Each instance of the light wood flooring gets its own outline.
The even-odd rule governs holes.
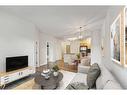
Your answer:
[[[72,65],[64,64],[64,61],[63,60],[59,60],[58,59],[57,64],[60,70],[63,70],[73,72],[77,72],[77,66],[76,65]],[[41,71],[48,66],[44,65],[42,66],[38,67],[37,66],[36,71]]]

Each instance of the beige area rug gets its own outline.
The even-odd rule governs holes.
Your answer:
[[[66,88],[68,84],[69,84],[76,74],[77,73],[72,72],[68,72],[68,71],[61,70],[60,72],[64,73],[63,74],[63,78],[59,84],[59,85],[56,90],[62,90]],[[35,84],[34,79],[32,79],[28,81],[12,89],[13,90],[31,90],[32,89],[37,90],[41,89],[39,85]]]

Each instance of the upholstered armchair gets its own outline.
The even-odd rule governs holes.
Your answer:
[[[76,54],[72,53],[68,54],[64,54],[64,68],[66,68],[72,70],[77,70],[77,65],[75,61],[76,59],[77,61],[77,57]]]
[[[91,59],[90,57],[86,57],[84,58],[83,59],[82,57],[81,62],[78,66],[78,72],[87,74],[90,67]]]

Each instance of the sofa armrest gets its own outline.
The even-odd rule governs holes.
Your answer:
[[[78,66],[78,73],[83,73],[87,74],[90,67],[91,66],[84,66],[80,64]]]

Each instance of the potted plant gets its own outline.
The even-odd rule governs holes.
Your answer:
[[[53,74],[54,76],[58,76],[59,72],[57,71],[59,71],[59,67],[56,65],[52,68],[53,70]]]
[[[76,55],[79,60],[80,58],[80,53],[79,53]]]

